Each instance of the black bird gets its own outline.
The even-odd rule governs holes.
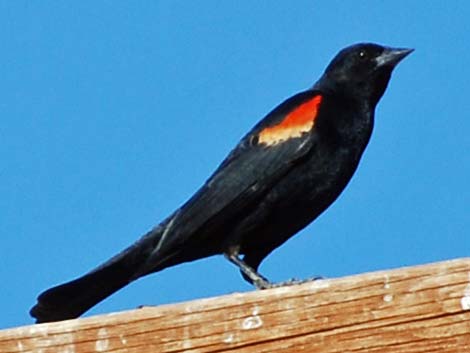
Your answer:
[[[319,216],[341,193],[355,172],[373,129],[375,107],[385,91],[393,69],[413,49],[397,49],[369,43],[361,43],[346,48],[339,52],[313,87],[295,95],[280,104],[248,132],[207,181],[186,203],[135,243],[97,268],[79,278],[45,291],[38,298],[38,302],[29,313],[40,322],[58,321],[78,317],[99,302],[136,279],[178,264],[218,254],[222,254],[240,269],[244,278],[258,288],[268,288],[273,285],[256,271],[262,260],[271,252]]]

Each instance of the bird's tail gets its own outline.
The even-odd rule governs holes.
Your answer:
[[[137,278],[136,273],[144,264],[149,257],[150,253],[161,237],[162,231],[162,227],[157,227],[142,238],[136,243],[95,269],[81,277],[71,281],[49,289],[39,295],[37,304],[30,310],[30,314],[35,318],[37,323],[46,322],[57,321],[76,318],[101,301],[129,283]],[[156,267],[155,271],[161,269]]]

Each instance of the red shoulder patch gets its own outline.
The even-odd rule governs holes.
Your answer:
[[[292,138],[299,137],[304,133],[309,131],[313,128],[318,112],[319,107],[323,98],[320,94],[303,103],[291,112],[278,124],[264,129],[260,132],[258,142],[267,145],[274,145]]]

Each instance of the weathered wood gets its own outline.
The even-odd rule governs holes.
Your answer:
[[[320,280],[300,285],[236,294],[157,307],[148,307],[141,309],[55,323],[28,326],[0,331],[0,352],[62,352],[66,353],[99,352],[281,352],[339,353],[354,352],[433,353],[470,353],[470,259],[460,259],[433,264],[364,274],[344,278]]]

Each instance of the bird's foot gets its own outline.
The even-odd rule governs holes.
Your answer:
[[[302,284],[319,280],[324,278],[320,276],[316,276],[311,278],[303,279],[299,279],[293,278],[286,281],[279,282],[273,283],[269,282],[265,283],[263,287],[261,287],[256,284],[255,285],[258,289],[262,289],[277,288],[286,286],[290,286]]]

